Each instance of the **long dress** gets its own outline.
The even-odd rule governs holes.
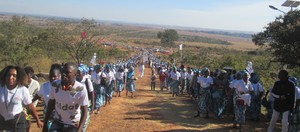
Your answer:
[[[127,74],[126,89],[127,91],[131,92],[135,92],[135,88],[134,77],[134,71],[130,71],[132,72],[128,72]]]

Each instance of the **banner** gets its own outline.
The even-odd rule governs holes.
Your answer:
[[[253,62],[249,61],[248,60],[246,69],[249,73],[250,74],[254,72],[254,71],[252,67],[252,63]]]
[[[90,62],[92,65],[96,65],[96,53],[94,53],[94,55],[90,61]]]
[[[179,50],[183,50],[182,49],[183,44],[180,44],[179,46]]]

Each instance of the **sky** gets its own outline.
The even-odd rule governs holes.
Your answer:
[[[0,12],[18,13],[40,15],[45,15],[76,18],[83,18],[101,20],[105,20],[136,23],[178,26],[216,29],[228,30],[245,31],[258,32],[263,31],[265,26],[270,22],[274,21],[276,17],[284,13],[269,8],[269,5],[272,5],[283,11],[287,12],[291,9],[280,5],[286,1],[284,0],[0,0]]]

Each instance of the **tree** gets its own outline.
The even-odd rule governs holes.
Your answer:
[[[96,28],[96,23],[94,20],[82,19],[80,24],[70,24],[62,23],[55,27],[57,32],[56,37],[64,47],[66,53],[77,63],[81,63],[85,60],[89,61],[89,60],[92,56],[93,52],[95,51],[96,45],[96,43],[100,40],[96,38],[95,39],[97,32]]]
[[[300,66],[300,36],[299,38],[300,32],[300,12],[299,10],[295,10],[289,12],[283,16],[276,17],[275,21],[274,21],[268,24],[264,31],[257,34],[254,34],[252,40],[255,44],[256,45],[263,47],[267,47],[267,50],[270,50],[275,57],[272,61],[273,62],[279,62],[283,64],[287,64],[291,66]]]
[[[173,29],[166,29],[168,30],[164,30],[164,32],[158,32],[157,37],[161,39],[161,43],[166,46],[174,46],[174,42],[178,40],[179,37],[177,31]]]
[[[27,25],[28,19],[27,21],[26,17],[13,16],[11,20],[2,22],[0,25],[1,30],[0,35],[1,56],[1,62],[7,64],[11,64],[21,66],[25,66],[28,64],[28,60],[38,57],[39,51],[39,49],[35,48],[33,42],[36,37],[33,32],[37,30],[28,24]]]

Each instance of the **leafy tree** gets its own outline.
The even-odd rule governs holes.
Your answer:
[[[13,16],[11,20],[9,21],[5,21],[0,24],[1,30],[2,30],[0,34],[1,55],[2,53],[1,62],[7,64],[11,64],[21,66],[25,66],[28,64],[28,60],[38,57],[40,50],[34,47],[34,40],[36,37],[33,33],[36,29],[31,26],[27,23],[28,21],[25,17]]]
[[[61,23],[55,27],[56,37],[63,46],[65,51],[73,60],[79,64],[79,63],[83,63],[84,60],[89,60],[92,56],[93,52],[95,51],[96,45],[99,40],[99,39],[96,38],[97,31],[95,27],[96,27],[96,23],[94,20],[82,19],[80,24],[73,24]]]
[[[157,37],[161,39],[161,43],[166,46],[174,46],[175,43],[174,42],[178,40],[179,36],[176,30],[172,29],[166,29],[168,30],[164,30],[164,32],[158,32]]]
[[[267,47],[268,51],[269,49],[275,57],[271,61],[275,62],[279,62],[283,64],[288,64],[291,66],[300,66],[300,36],[299,38],[300,32],[300,12],[299,10],[295,10],[289,12],[283,16],[276,17],[275,21],[274,21],[268,24],[264,31],[257,34],[253,35],[252,41],[257,45],[263,47]]]

